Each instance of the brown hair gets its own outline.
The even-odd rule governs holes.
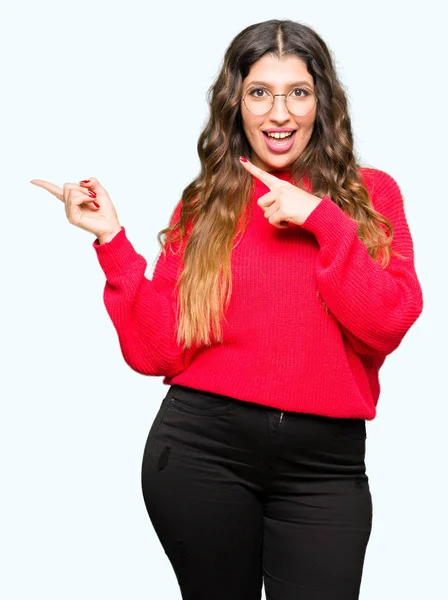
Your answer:
[[[327,194],[348,215],[359,223],[357,234],[375,261],[381,256],[381,267],[386,268],[392,253],[397,254],[391,247],[393,224],[374,209],[358,170],[359,165],[354,154],[352,130],[344,91],[337,77],[331,55],[324,41],[308,26],[289,20],[270,20],[248,26],[233,39],[225,54],[222,68],[207,94],[210,111],[209,119],[198,140],[197,148],[201,165],[200,174],[182,191],[180,221],[158,232],[158,240],[165,255],[167,241],[180,241],[179,248],[183,254],[183,269],[175,285],[179,293],[177,309],[177,342],[186,349],[196,345],[211,345],[210,326],[217,342],[222,342],[221,322],[230,300],[232,288],[231,267],[231,251],[240,224],[244,232],[249,194],[252,190],[253,178],[240,164],[239,155],[251,156],[251,148],[243,130],[240,106],[242,83],[254,63],[266,54],[280,58],[293,54],[304,60],[313,79],[318,100],[314,130],[306,148],[289,169],[294,182],[300,182],[304,175],[308,175],[312,194],[320,198]],[[188,231],[188,241],[184,249],[182,242]],[[389,230],[391,236],[386,236],[385,228]],[[163,244],[160,237],[167,234]]]

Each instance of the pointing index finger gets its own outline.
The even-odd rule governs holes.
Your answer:
[[[269,173],[256,166],[244,157],[240,157],[240,161],[244,168],[261,181],[271,190],[276,187],[276,186],[281,180]]]
[[[60,187],[50,182],[43,180],[38,179],[34,179],[29,181],[37,186],[47,190],[64,203],[64,198],[63,191]]]

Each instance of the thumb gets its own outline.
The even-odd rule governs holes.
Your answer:
[[[96,178],[92,177],[87,180],[84,180],[80,181],[80,185],[88,189],[90,189],[96,192],[96,193],[100,192],[107,193],[100,183]]]

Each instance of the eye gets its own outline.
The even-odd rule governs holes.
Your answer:
[[[266,90],[262,88],[254,88],[248,92],[249,95],[255,98],[264,98],[264,96],[262,95],[265,91],[269,96],[269,92]],[[258,94],[258,92],[261,92],[261,94]]]
[[[300,98],[301,97],[305,97],[311,95],[311,91],[310,93],[307,89],[301,88],[296,88],[289,94],[292,95],[294,97]],[[304,94],[304,96],[294,93],[297,92],[303,92]]]

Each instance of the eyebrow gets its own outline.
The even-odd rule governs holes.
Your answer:
[[[310,82],[303,80],[301,81],[292,82],[288,84],[287,83],[288,87],[290,87],[298,85],[306,85],[310,87],[311,88],[313,88],[313,86]],[[251,81],[248,85],[248,86],[253,84],[258,85],[262,85],[268,87],[273,87],[269,83],[261,81]]]

